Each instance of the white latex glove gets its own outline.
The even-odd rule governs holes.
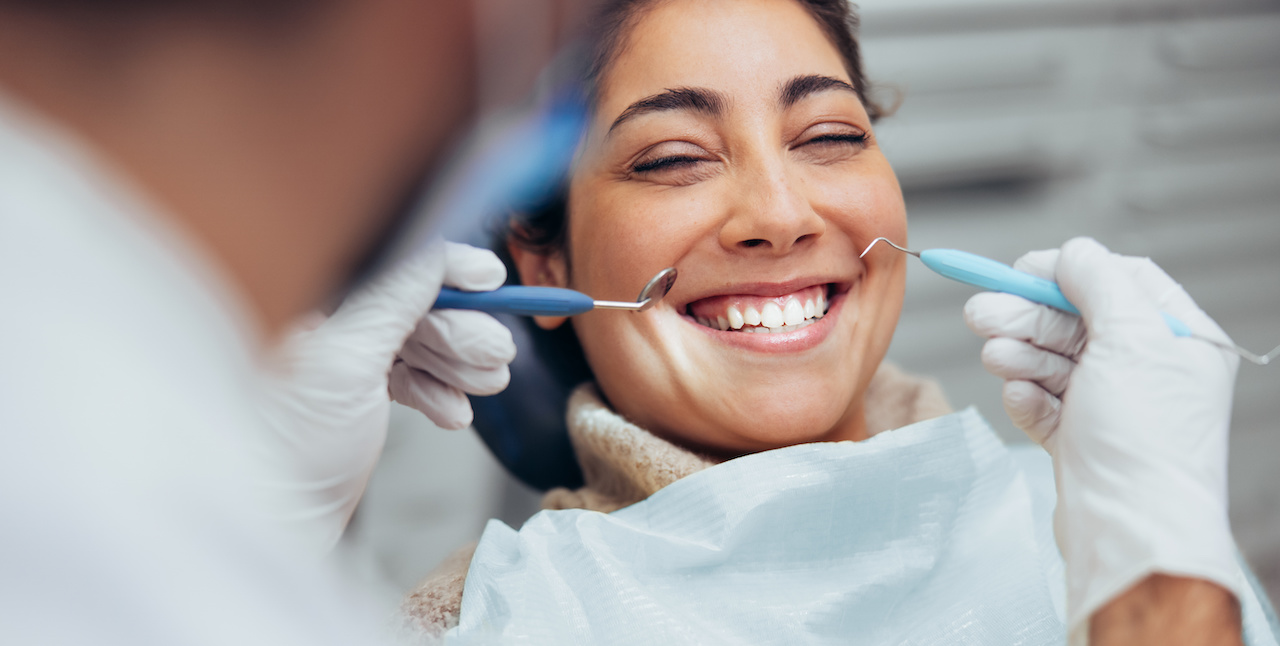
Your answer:
[[[470,291],[493,290],[505,281],[505,268],[491,251],[437,240],[427,251],[382,275],[351,296],[318,328],[296,331],[282,344],[278,373],[267,380],[260,408],[273,435],[265,446],[281,477],[265,485],[280,516],[286,520],[296,537],[317,551],[328,550],[339,538],[365,488],[385,442],[391,399],[418,409],[443,428],[460,429],[470,424],[473,412],[464,393],[483,395],[499,392],[509,383],[508,365],[516,352],[510,331],[486,313],[460,310],[429,311],[442,284]]]
[[[1174,337],[1159,314],[1163,311],[1181,320],[1198,334],[1228,342],[1227,336],[1172,279],[1148,259],[1115,255],[1092,239],[1078,237],[1057,250],[1029,252],[1014,268],[1056,281],[1082,314],[1079,318],[1008,294],[980,293],[967,301],[965,318],[972,331],[988,339],[981,356],[987,370],[1004,379],[1003,404],[1013,421],[1052,455],[1058,494],[1054,532],[1066,563],[1069,635],[1072,643],[1085,643],[1089,617],[1109,600],[1151,574],[1160,573],[1210,580],[1240,596],[1243,585],[1228,520],[1226,474],[1228,429],[1238,357],[1201,340]]]

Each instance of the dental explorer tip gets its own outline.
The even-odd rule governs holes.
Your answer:
[[[859,256],[859,258],[863,258],[876,244],[882,241],[896,249],[905,253],[919,257],[920,257],[920,253],[900,246],[885,237],[878,237],[873,240]]]

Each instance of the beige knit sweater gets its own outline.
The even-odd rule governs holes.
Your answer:
[[[543,509],[567,509],[578,508],[608,512],[639,502],[673,482],[715,464],[715,460],[674,445],[625,420],[606,405],[593,384],[583,384],[569,399],[567,422],[571,440],[587,485],[577,490],[558,488],[547,493],[542,502]],[[406,597],[397,620],[400,635],[410,642],[432,643],[458,622],[465,578],[476,544],[472,543],[455,552]],[[939,386],[931,380],[914,377],[885,362],[876,373],[864,397],[868,431],[873,434],[953,412]]]

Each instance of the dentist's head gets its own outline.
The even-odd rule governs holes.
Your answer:
[[[474,119],[481,106],[520,97],[581,12],[582,0],[147,0],[0,0],[0,93],[71,132],[151,200],[191,240],[204,249],[243,294],[260,329],[272,335],[297,314],[322,302],[359,270],[395,223],[397,213]]]
[[[859,261],[857,252],[876,236],[906,239],[905,207],[895,176],[877,144],[871,123],[879,112],[868,99],[847,2],[784,0],[615,2],[595,69],[593,121],[570,182],[564,210],[513,222],[511,251],[524,283],[573,287],[599,298],[629,299],[659,268],[677,266],[681,276],[671,293],[654,310],[636,315],[592,311],[570,322],[603,393],[620,414],[666,438],[713,454],[732,455],[810,441],[863,439],[867,433],[861,400],[888,347],[901,305],[906,265],[901,256],[885,254]],[[553,329],[565,321],[543,317],[538,324]]]

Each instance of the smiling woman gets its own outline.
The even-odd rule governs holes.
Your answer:
[[[582,349],[594,383],[579,388],[569,405],[570,434],[588,486],[577,491],[553,490],[543,506],[611,511],[636,502],[684,476],[737,456],[803,443],[867,439],[871,434],[950,412],[934,383],[908,376],[882,363],[900,313],[906,264],[899,254],[880,254],[861,261],[858,252],[877,236],[906,240],[906,214],[898,181],[876,142],[873,125],[881,110],[869,100],[855,36],[856,18],[845,0],[725,0],[615,2],[607,6],[591,76],[592,119],[563,198],[550,208],[512,217],[505,238],[515,276],[526,285],[565,287],[603,296],[629,294],[664,266],[677,267],[681,276],[667,297],[643,315],[602,312],[535,319],[543,333]],[[422,585],[405,604],[410,625],[435,635],[457,621],[468,548]]]
[[[903,259],[885,255],[865,264],[857,259],[858,248],[880,234],[905,239],[905,210],[894,174],[876,144],[871,122],[878,111],[867,99],[848,6],[845,2],[630,3],[617,38],[608,41],[596,67],[594,120],[569,185],[566,211],[514,222],[511,252],[524,283],[565,286],[593,294],[627,293],[659,267],[676,266],[682,275],[669,297],[648,317],[586,314],[571,322],[602,394],[617,413],[660,437],[720,458],[810,441],[857,440],[869,436],[862,398],[887,348],[900,309],[905,269]],[[543,317],[538,325],[551,330],[565,321]]]

